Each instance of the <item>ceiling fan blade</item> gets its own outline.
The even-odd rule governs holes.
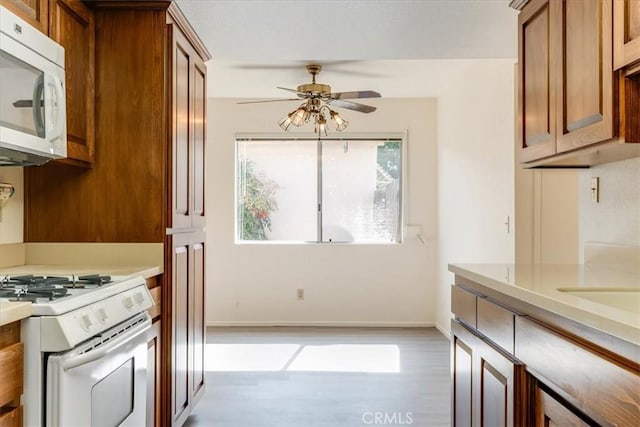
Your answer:
[[[365,91],[354,91],[346,92],[332,93],[328,96],[332,99],[347,99],[370,98],[379,98],[381,97],[380,93],[370,90]]]
[[[332,106],[348,109],[364,113],[370,113],[376,110],[376,107],[371,106],[357,103],[351,101],[347,101],[338,99],[330,99],[325,102]]]
[[[235,104],[247,104],[264,103],[273,102],[292,101],[298,101],[301,99],[297,98],[292,98],[288,99],[274,99],[268,100],[250,101],[246,101],[238,102]]]
[[[299,92],[295,89],[293,89],[282,87],[276,87],[279,89],[295,93],[299,95],[300,96],[305,94],[300,92]]]

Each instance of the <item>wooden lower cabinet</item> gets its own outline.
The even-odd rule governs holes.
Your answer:
[[[640,347],[580,324],[574,323],[522,301],[495,292],[464,277],[456,276],[456,285],[452,290],[452,303],[454,318],[451,325],[452,409],[453,426],[537,426],[541,427],[562,426],[604,426],[635,427],[640,425]],[[505,330],[511,331],[512,341],[505,340]],[[493,317],[493,323],[486,320]]]
[[[588,427],[589,425],[574,413],[566,404],[543,389],[537,386],[536,391],[536,404],[537,410],[535,427],[551,427],[555,426],[572,427]]]
[[[161,320],[154,322],[148,332],[147,357],[147,404],[146,427],[159,427],[162,425],[160,416],[161,404],[161,347],[160,343],[161,337]]]
[[[523,418],[526,411],[526,401],[520,399],[526,375],[523,365],[512,357],[493,346],[461,323],[453,320],[452,327],[453,409],[453,425],[457,427],[468,426],[502,427],[523,425]]]
[[[0,427],[15,427],[22,426],[22,407],[20,403],[20,399],[23,392],[23,380],[24,348],[22,342],[20,342],[20,321],[0,326]]]
[[[185,233],[170,236],[172,251],[171,275],[172,279],[172,298],[171,351],[172,364],[171,375],[172,392],[171,401],[171,418],[174,425],[182,425],[205,390],[204,354],[205,348],[205,314],[204,305],[205,297],[204,274],[204,233]]]
[[[474,397],[473,388],[475,372],[474,363],[474,356],[475,340],[470,333],[460,326],[457,321],[452,324],[452,376],[453,380],[452,397],[453,409],[452,407],[453,426],[463,427],[473,425],[474,401]]]

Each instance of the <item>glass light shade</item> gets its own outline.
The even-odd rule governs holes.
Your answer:
[[[292,123],[296,126],[300,126],[305,123],[305,122],[308,118],[309,114],[307,110],[304,105],[303,105],[293,112],[291,116]]]
[[[327,124],[326,120],[323,114],[320,114],[316,122],[315,131],[315,133],[326,136],[328,135]]]
[[[336,112],[332,110],[330,110],[330,115],[331,119],[335,121],[336,125],[336,129],[337,131],[341,131],[347,128],[349,122],[347,121],[343,118]]]
[[[278,123],[281,128],[286,131],[288,131],[288,129],[292,123],[292,119],[293,113],[289,113]]]

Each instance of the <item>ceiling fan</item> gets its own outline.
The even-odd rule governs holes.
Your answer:
[[[381,94],[372,90],[360,91],[340,92],[332,93],[330,86],[326,84],[316,83],[316,76],[322,70],[322,66],[315,64],[306,65],[307,72],[312,75],[312,82],[300,85],[295,89],[281,87],[277,88],[297,94],[297,98],[237,102],[240,104],[245,104],[290,101],[305,99],[306,101],[282,119],[279,124],[284,130],[288,130],[291,125],[300,126],[313,120],[316,133],[327,135],[327,119],[325,112],[329,115],[329,118],[335,122],[337,131],[343,131],[349,123],[329,107],[335,107],[348,109],[364,113],[370,113],[376,110],[376,107],[349,101],[350,99],[379,98]]]

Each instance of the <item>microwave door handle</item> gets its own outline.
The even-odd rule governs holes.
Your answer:
[[[49,127],[50,133],[47,134],[47,140],[53,145],[57,140],[62,139],[61,134],[65,124],[65,104],[64,89],[62,81],[58,77],[52,76],[45,76],[46,85],[50,90],[49,108],[48,109],[50,126]],[[45,110],[45,116],[47,113]]]
[[[80,354],[72,355],[62,361],[62,367],[65,372],[81,366],[89,364],[106,356],[111,352],[148,329],[151,325],[151,319],[147,318],[145,321],[128,330],[128,331],[104,344],[99,347]]]
[[[37,135],[44,137],[46,136],[46,130],[45,126],[46,122],[45,118],[43,115],[43,103],[42,99],[44,94],[45,87],[44,80],[44,76],[42,73],[38,78],[35,85],[33,90],[32,103],[32,112]],[[47,108],[44,108],[45,113],[46,112]]]

